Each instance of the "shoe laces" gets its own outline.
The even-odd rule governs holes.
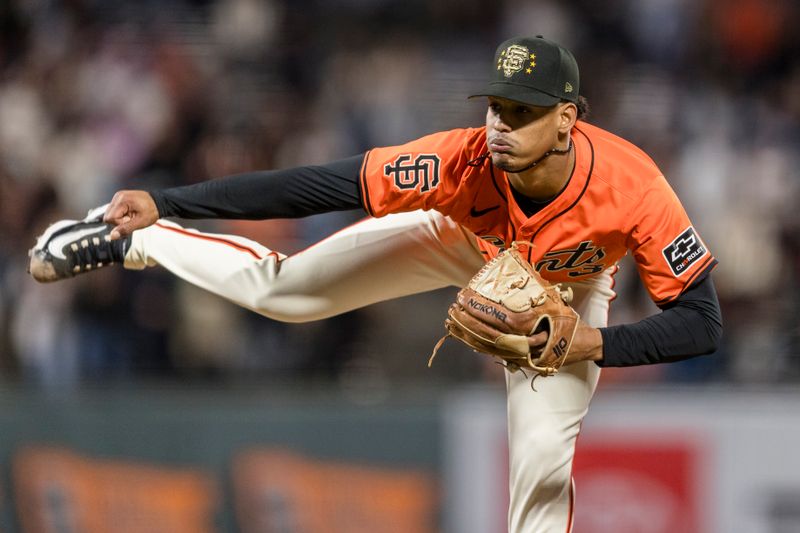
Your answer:
[[[73,273],[85,272],[119,262],[124,259],[125,239],[121,239],[113,241],[110,239],[110,235],[107,233],[87,236],[78,241],[72,242],[67,246],[67,250],[72,259],[71,264]]]

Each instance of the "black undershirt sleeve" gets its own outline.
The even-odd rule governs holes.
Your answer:
[[[675,300],[662,307],[662,312],[635,323],[601,328],[604,359],[596,364],[603,367],[621,367],[680,361],[689,358],[714,352],[717,348],[722,334],[722,317],[714,285],[709,273],[704,278],[696,282]]]
[[[189,219],[212,218],[257,220],[277,218],[297,218],[332,211],[363,209],[358,179],[364,155],[356,156],[319,166],[306,166],[289,169],[253,172],[235,175],[187,186],[149,191],[155,202],[161,217],[177,217]]]

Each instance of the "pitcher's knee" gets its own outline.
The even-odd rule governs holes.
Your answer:
[[[291,323],[304,323],[328,318],[338,313],[333,303],[326,299],[306,294],[280,294],[275,291],[268,290],[260,293],[254,297],[249,305],[251,309],[266,317],[282,322]]]

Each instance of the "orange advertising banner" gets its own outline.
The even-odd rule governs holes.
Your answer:
[[[237,516],[243,533],[266,533],[287,531],[309,533],[431,533],[436,531],[437,491],[433,477],[430,473],[320,461],[291,452],[276,450],[252,450],[240,454],[234,461],[233,478]]]
[[[218,501],[218,492],[211,476],[196,470],[165,468],[126,462],[88,458],[62,448],[42,447],[31,447],[20,450],[15,456],[12,469],[16,504],[21,528],[24,533],[53,533],[57,532],[96,533],[209,533],[214,531],[214,515]]]

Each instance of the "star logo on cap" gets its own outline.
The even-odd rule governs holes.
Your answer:
[[[532,52],[529,56],[530,62],[528,68],[524,71],[528,74],[531,74],[533,69],[536,65],[536,55]]]

